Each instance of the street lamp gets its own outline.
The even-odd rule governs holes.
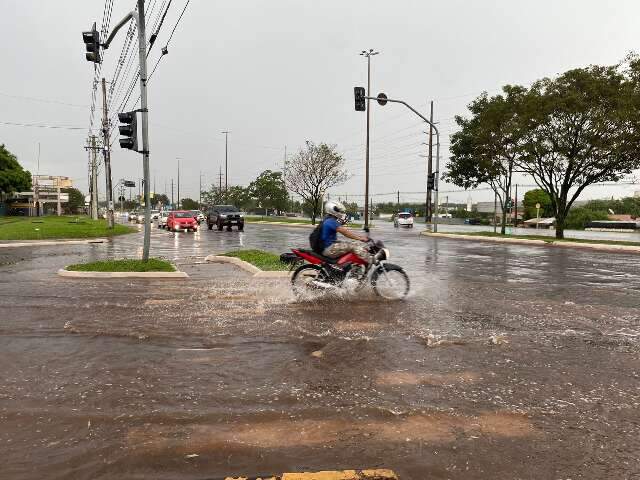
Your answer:
[[[228,137],[229,131],[223,131],[220,133],[225,134],[225,201],[226,201],[228,189]]]
[[[365,220],[364,227],[368,229],[369,223],[369,156],[370,118],[370,100],[367,99],[366,135],[366,146],[365,169],[365,189],[364,212]],[[366,94],[369,98],[371,86],[370,84],[371,68],[371,56],[381,53],[370,48],[368,51],[364,50],[359,54],[367,58],[367,90]]]

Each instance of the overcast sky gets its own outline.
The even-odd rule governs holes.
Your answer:
[[[353,86],[366,86],[366,60],[357,54],[372,47],[381,53],[372,58],[372,90],[405,100],[426,113],[429,100],[435,101],[435,117],[442,129],[442,166],[446,165],[448,138],[455,126],[452,116],[465,113],[465,105],[484,90],[495,94],[506,82],[523,84],[573,68],[593,64],[614,64],[639,45],[640,2],[636,0],[537,0],[413,1],[295,0],[191,1],[149,85],[151,172],[159,193],[177,177],[177,158],[181,159],[181,196],[197,198],[200,171],[205,185],[215,181],[224,160],[224,130],[229,130],[229,183],[246,185],[264,169],[281,169],[286,150],[291,155],[308,140],[338,144],[352,177],[344,186],[333,189],[332,195],[362,195],[364,188],[364,147],[365,113],[353,111]],[[84,149],[89,126],[93,64],[85,61],[81,31],[103,21],[104,0],[66,0],[62,1],[0,0],[0,139],[29,171],[37,171],[38,142],[41,147],[40,174],[69,175],[81,190],[87,191],[87,154]],[[371,193],[420,192],[425,190],[424,127],[417,117],[400,105],[372,106]],[[142,176],[141,155],[119,148],[116,138],[112,158],[114,184],[119,178],[136,179]],[[149,68],[153,67],[187,0],[174,0],[150,57]],[[104,56],[101,76],[112,81],[125,36],[124,28]],[[633,193],[634,186],[588,188],[583,199]],[[134,0],[114,0],[111,27],[136,5]],[[131,81],[133,70],[116,84],[112,103],[114,111]],[[152,26],[166,0],[147,0],[148,21]],[[5,122],[77,127],[81,130],[52,129],[12,126]],[[444,193],[452,201],[466,202],[467,193]],[[493,198],[489,192],[475,192],[473,201]],[[425,195],[402,193],[404,200],[420,200]],[[374,201],[393,200],[390,196],[374,196]],[[441,183],[442,192],[459,189]],[[101,103],[97,102],[96,121],[98,126]],[[104,178],[101,174],[99,189],[104,194]],[[128,107],[138,96],[137,84]]]

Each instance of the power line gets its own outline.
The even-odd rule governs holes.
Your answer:
[[[12,126],[28,127],[43,128],[55,129],[78,130],[84,130],[85,127],[81,127],[62,125],[52,125],[44,124],[28,123],[12,122],[8,122],[0,121],[0,124]]]
[[[55,104],[73,107],[82,108],[86,108],[90,105],[86,104],[77,104],[69,103],[57,100],[34,97],[7,94],[0,91],[0,96],[6,97],[37,102]]]

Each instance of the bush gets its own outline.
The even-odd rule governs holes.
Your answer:
[[[565,228],[577,230],[584,229],[587,223],[596,220],[608,220],[608,212],[601,210],[594,210],[584,207],[578,207],[570,210],[566,220]]]

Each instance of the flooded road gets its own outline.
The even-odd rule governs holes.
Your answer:
[[[419,237],[417,232],[379,225],[371,234],[386,241],[393,260],[407,268],[413,289],[405,303],[384,302],[370,295],[296,303],[284,281],[256,282],[242,272],[223,265],[201,265],[204,256],[239,248],[263,248],[277,252],[306,244],[309,230],[303,228],[248,225],[244,234],[204,230],[194,235],[153,231],[152,254],[173,260],[192,277],[188,280],[77,280],[54,276],[59,267],[82,260],[139,255],[140,234],[121,237],[108,244],[4,249],[0,250],[0,448],[3,459],[0,479],[217,478],[232,474],[257,475],[288,471],[375,467],[393,468],[401,479],[640,478],[640,256]]]

